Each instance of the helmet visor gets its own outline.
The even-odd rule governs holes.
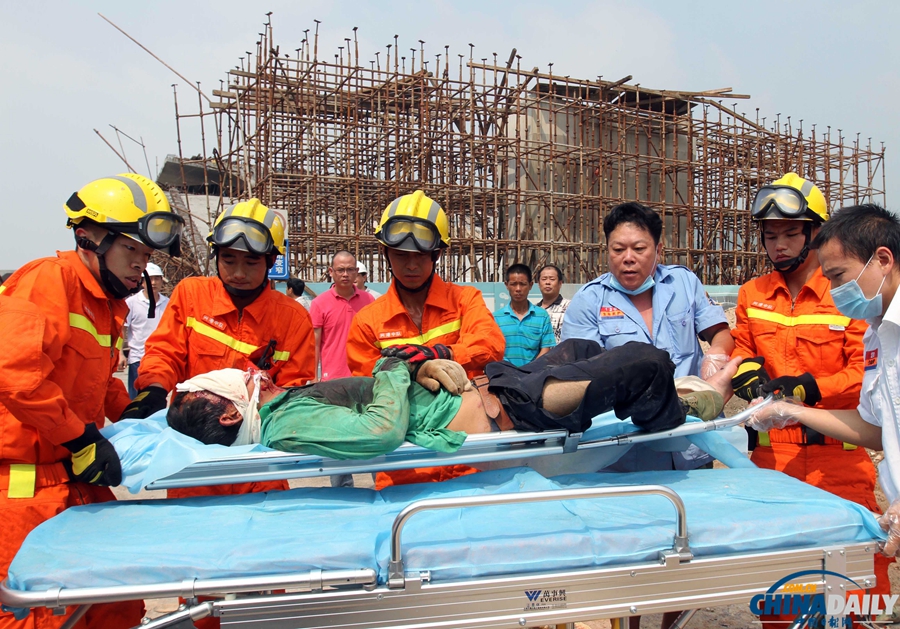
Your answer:
[[[102,223],[103,227],[117,233],[126,234],[154,249],[164,249],[172,247],[172,245],[180,240],[184,220],[179,216],[171,212],[154,212],[141,217],[138,221],[130,223],[122,223],[108,222]]]
[[[388,247],[399,248],[410,245],[420,252],[430,252],[439,248],[441,243],[440,235],[436,226],[432,223],[419,218],[403,216],[396,216],[389,219],[382,228],[380,235],[382,240]]]
[[[238,217],[230,217],[220,222],[214,229],[210,240],[214,245],[225,248],[243,249],[249,252],[259,255],[265,255],[271,253],[274,249],[274,243],[270,231],[259,222]],[[243,247],[238,243],[242,241]]]
[[[807,201],[799,191],[789,186],[764,186],[758,192],[751,207],[751,217],[756,220],[771,219],[793,219],[820,218],[808,208]]]
[[[171,212],[153,212],[138,220],[138,232],[141,238],[147,245],[157,249],[167,248],[180,238],[184,221],[181,217]]]

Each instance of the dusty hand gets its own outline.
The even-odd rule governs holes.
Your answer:
[[[878,518],[878,522],[883,530],[888,533],[888,539],[881,547],[881,551],[885,556],[892,557],[897,556],[900,549],[900,500],[896,500],[890,506],[885,513]]]
[[[442,387],[453,395],[460,395],[469,382],[465,371],[461,365],[451,360],[436,359],[424,362],[418,369],[415,378],[416,382],[430,391],[436,392]]]
[[[749,427],[760,432],[767,432],[774,429],[779,429],[798,423],[798,416],[804,407],[797,398],[785,398],[785,399],[773,402],[763,407],[753,414],[745,424]],[[751,404],[758,404],[762,399],[756,399]]]
[[[725,367],[729,362],[729,356],[722,354],[706,354],[701,362],[700,371],[700,376],[703,380],[707,380],[716,373]]]

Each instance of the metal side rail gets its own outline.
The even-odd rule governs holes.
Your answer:
[[[510,575],[503,577],[432,583],[427,570],[407,575],[402,590],[381,586],[371,591],[344,591],[247,597],[213,602],[213,615],[219,617],[223,628],[254,629],[262,624],[268,629],[446,629],[499,629],[558,624],[748,603],[753,596],[763,594],[787,573],[837,571],[858,582],[873,581],[875,542],[700,558],[672,565],[651,562],[600,569]],[[811,575],[792,581],[822,593],[828,588],[824,578]],[[840,557],[840,565],[834,565],[834,557]]]
[[[377,585],[377,575],[375,570],[366,568],[357,570],[311,571],[297,573],[214,579],[186,579],[182,581],[157,584],[75,588],[54,587],[44,590],[26,591],[11,589],[5,579],[0,585],[0,600],[7,608],[29,608],[44,607],[64,610],[66,606],[159,598],[179,597],[190,599],[200,596],[229,594],[284,589],[321,590],[326,587],[337,588],[351,586],[372,589]]]
[[[456,453],[442,453],[407,443],[390,453],[367,460],[339,460],[315,455],[269,452],[230,457],[195,463],[176,473],[148,484],[145,489],[155,490],[172,488],[302,478],[460,464],[478,467],[478,463],[514,462],[525,459],[566,454],[597,448],[615,446],[680,437],[728,428],[744,423],[759,406],[731,417],[705,422],[690,422],[669,430],[654,433],[634,432],[601,439],[585,439],[582,433],[569,433],[563,430],[539,432],[522,432],[512,431],[470,435]],[[765,405],[773,401],[771,395],[760,405]]]

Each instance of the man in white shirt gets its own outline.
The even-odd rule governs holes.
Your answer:
[[[150,335],[156,328],[170,299],[160,292],[166,280],[160,267],[153,263],[148,263],[146,269],[155,299],[155,318],[148,318],[150,303],[145,280],[142,290],[126,299],[129,310],[125,323],[125,331],[128,353],[127,359],[128,367],[128,395],[133,399],[137,393],[134,383],[138,375],[139,364],[144,354],[146,341]],[[124,355],[120,356],[120,368],[124,359]]]
[[[831,282],[831,295],[839,311],[847,317],[866,320],[870,326],[864,336],[864,372],[859,404],[856,410],[827,410],[805,407],[787,402],[777,402],[762,409],[749,423],[758,430],[781,427],[799,422],[833,438],[884,452],[884,459],[879,466],[879,481],[891,505],[879,521],[890,536],[882,552],[892,557],[900,551],[900,299],[895,299],[900,282],[900,218],[873,203],[840,209],[823,227],[810,246],[817,251],[823,275]]]
[[[368,274],[366,265],[359,261],[357,261],[357,279],[355,283],[358,289],[366,292],[376,299],[382,296],[382,294],[373,290],[367,286],[367,282]]]

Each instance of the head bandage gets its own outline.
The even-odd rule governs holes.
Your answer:
[[[261,371],[253,374],[234,368],[217,370],[196,376],[176,385],[176,392],[196,392],[205,391],[225,398],[233,403],[243,418],[237,437],[232,446],[255,444],[260,442],[260,418],[258,407]],[[253,395],[249,394],[247,383],[251,377],[255,385]]]

